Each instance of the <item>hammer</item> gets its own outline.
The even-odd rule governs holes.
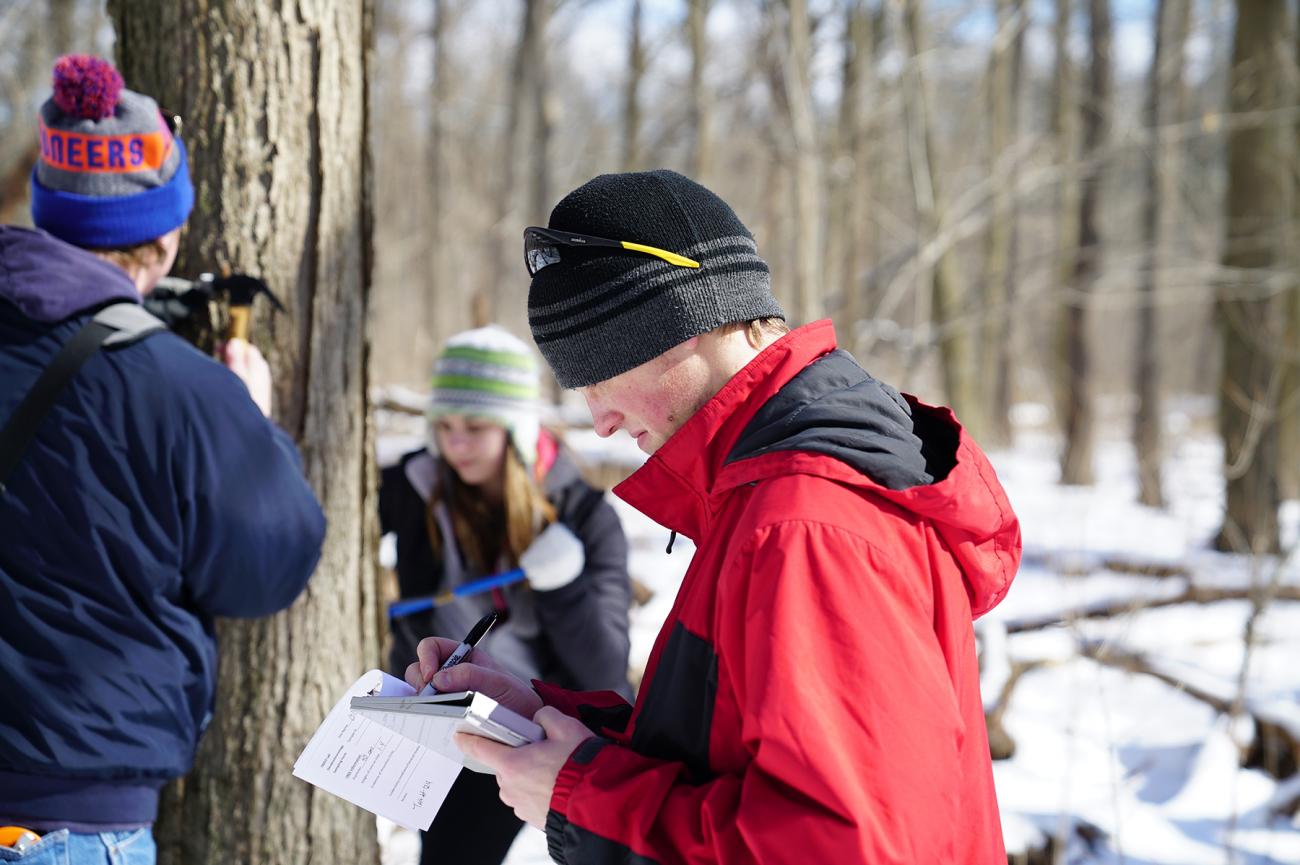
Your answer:
[[[201,275],[200,280],[207,276],[214,292],[225,292],[228,298],[230,321],[226,338],[247,340],[252,303],[259,293],[267,296],[276,310],[284,311],[283,305],[262,280],[246,274],[236,273],[228,276],[216,277],[207,274]]]

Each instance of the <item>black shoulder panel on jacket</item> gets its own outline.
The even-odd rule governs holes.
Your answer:
[[[804,451],[818,453],[838,459],[891,490],[927,485],[945,477],[955,463],[955,441],[942,437],[928,441],[924,436],[935,431],[915,424],[909,405],[897,391],[869,375],[848,352],[837,349],[811,363],[784,386],[755,414],[726,460],[730,463],[776,451]]]

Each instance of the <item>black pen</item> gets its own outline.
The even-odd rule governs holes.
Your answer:
[[[460,663],[487,633],[498,619],[498,613],[493,611],[481,618],[473,627],[465,638],[440,666],[439,671],[447,669]],[[436,695],[438,692],[430,682],[419,692],[418,696]]]

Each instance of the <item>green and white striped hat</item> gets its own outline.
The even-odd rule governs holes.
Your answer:
[[[538,366],[533,354],[525,343],[500,327],[492,325],[458,334],[451,338],[435,362],[432,381],[433,394],[429,414],[430,418],[451,415],[481,417],[500,424],[507,429],[525,464],[531,468],[536,463],[539,431],[539,405]]]

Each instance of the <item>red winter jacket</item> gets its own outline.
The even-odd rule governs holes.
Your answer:
[[[873,380],[836,342],[829,322],[818,322],[785,335],[740,372],[615,492],[648,516],[697,542],[697,551],[655,644],[635,707],[608,693],[577,693],[537,684],[544,701],[580,718],[600,735],[577,748],[557,777],[546,827],[551,854],[560,863],[799,863],[805,865],[856,863],[1005,863],[984,721],[971,621],[1005,596],[1020,559],[1019,525],[988,461],[947,410],[925,406]]]

